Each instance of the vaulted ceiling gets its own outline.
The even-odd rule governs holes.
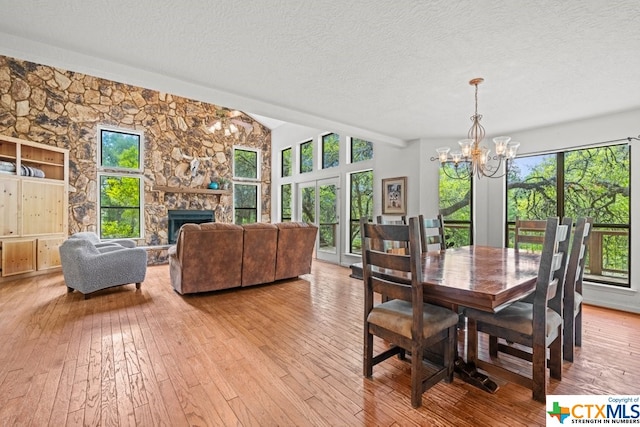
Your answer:
[[[303,0],[170,2],[163,0],[72,1],[4,1],[0,15],[0,54],[6,55],[168,92],[293,123],[349,132],[356,136],[398,144],[418,138],[460,138],[465,136],[474,107],[473,88],[467,84],[472,77],[485,77],[479,89],[479,110],[488,134],[494,135],[640,108],[640,3],[636,0],[541,0],[537,1],[481,0],[431,0],[371,1]]]

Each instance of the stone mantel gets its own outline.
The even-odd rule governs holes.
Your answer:
[[[177,193],[183,193],[208,194],[220,196],[221,195],[229,195],[232,193],[227,190],[215,190],[204,188],[177,187],[162,186],[154,186],[152,190],[159,191]]]

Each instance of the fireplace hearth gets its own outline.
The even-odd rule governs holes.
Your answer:
[[[197,224],[209,222],[214,222],[215,218],[213,210],[168,210],[168,236],[169,244],[174,244],[176,243],[179,230],[182,225],[188,223],[192,223]]]

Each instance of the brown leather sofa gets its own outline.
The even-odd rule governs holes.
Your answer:
[[[260,223],[240,225],[220,223],[184,224],[179,231],[177,244],[169,248],[169,259],[171,283],[175,290],[181,294],[203,292],[268,283],[309,273],[317,234],[317,227],[311,224],[287,222],[274,224]]]

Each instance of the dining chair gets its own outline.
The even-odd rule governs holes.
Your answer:
[[[514,248],[520,249],[543,246],[544,241],[544,234],[546,227],[547,220],[524,220],[517,218],[516,219],[514,241]],[[524,244],[524,247],[520,246]]]
[[[464,310],[468,321],[467,327],[468,333],[468,361],[483,369],[531,389],[534,400],[544,402],[546,394],[547,347],[549,351],[549,368],[551,378],[562,379],[562,338],[563,322],[562,311],[563,287],[566,270],[570,231],[573,221],[566,217],[560,225],[558,217],[551,217],[546,222],[545,235],[534,293],[533,302],[517,301],[494,313],[468,308]],[[519,372],[521,367],[517,370],[508,370],[507,365],[498,360],[498,351],[531,362],[532,366],[531,376],[526,376]],[[478,332],[489,334],[489,355],[494,363],[478,359]],[[499,338],[505,339],[507,344],[497,342]],[[525,348],[515,347],[514,343]]]
[[[570,255],[567,270],[564,289],[564,320],[563,343],[563,356],[566,361],[573,362],[574,356],[575,346],[581,346],[582,328],[582,285],[587,248],[590,234],[593,222],[593,218],[579,218],[576,223]]]
[[[370,378],[373,374],[373,366],[397,354],[403,360],[410,357],[411,385],[411,403],[414,408],[421,407],[423,393],[441,380],[452,382],[456,341],[456,325],[458,321],[458,315],[452,311],[442,307],[423,302],[423,294],[420,239],[418,218],[409,218],[409,225],[397,225],[375,224],[361,220],[362,258],[365,290],[364,295],[364,333],[363,372],[365,377]],[[408,245],[409,253],[405,255],[383,252],[372,248],[374,241],[401,241]],[[442,364],[435,369],[428,369],[423,359],[426,349],[443,342]],[[386,341],[389,347],[374,356],[374,336]],[[390,301],[374,304],[374,291],[391,297]],[[381,273],[393,269],[393,274]]]
[[[419,215],[421,243],[421,247],[423,252],[427,251],[429,247],[438,247],[438,250],[446,250],[446,245],[444,229],[444,221],[442,215],[438,214],[436,218],[424,218],[424,215]]]

